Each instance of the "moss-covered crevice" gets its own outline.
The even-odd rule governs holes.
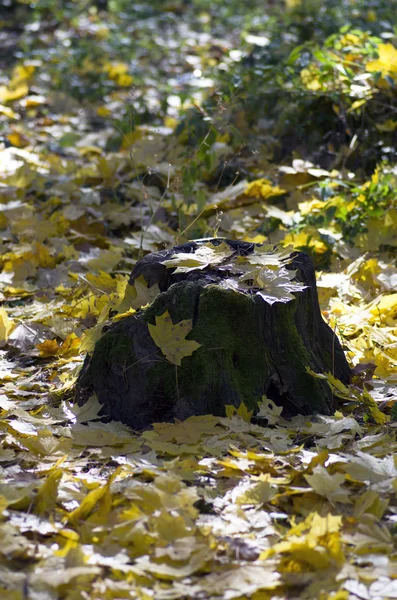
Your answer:
[[[293,414],[302,413],[328,412],[331,399],[329,387],[326,382],[313,377],[307,372],[306,367],[316,370],[320,365],[319,358],[315,355],[313,345],[314,339],[307,338],[305,344],[296,322],[297,303],[293,301],[282,307],[282,315],[278,306],[272,313],[272,325],[270,329],[273,333],[273,341],[270,345],[273,363],[281,374],[283,380],[289,382],[289,389],[284,390],[284,405],[287,413]]]
[[[90,358],[89,367],[83,371],[81,378],[83,385],[97,385],[107,374],[112,365],[115,364],[126,367],[131,364],[134,359],[132,348],[132,339],[124,332],[122,327],[118,327],[102,335],[95,346],[95,350]]]

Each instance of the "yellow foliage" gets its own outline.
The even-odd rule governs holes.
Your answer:
[[[98,487],[87,494],[81,503],[80,506],[71,512],[65,517],[64,521],[70,524],[77,525],[81,523],[92,514],[95,508],[97,509],[96,514],[96,520],[102,524],[106,523],[107,516],[111,507],[111,500],[110,485],[118,473],[117,469],[109,476],[105,485]]]
[[[174,324],[167,310],[160,316],[156,316],[156,325],[148,324],[149,332],[153,340],[167,359],[174,364],[180,366],[183,358],[190,355],[201,346],[197,341],[185,339],[187,335],[192,329],[192,320],[184,320]]]
[[[12,145],[16,147],[21,148],[28,146],[30,142],[29,142],[28,138],[21,133],[17,131],[12,131],[11,133],[7,135],[7,138]]]
[[[92,285],[95,290],[103,294],[109,294],[116,291],[118,287],[119,283],[119,279],[112,277],[109,273],[100,270],[98,274],[87,273],[86,278],[88,282]]]
[[[108,77],[112,80],[118,85],[122,87],[129,87],[133,82],[133,78],[128,72],[129,69],[128,64],[120,62],[114,62],[112,63],[105,63],[103,70],[107,73]]]
[[[29,93],[29,87],[26,82],[31,79],[35,71],[35,67],[32,65],[21,65],[16,66],[13,71],[12,77],[9,82],[8,86],[4,85],[0,86],[0,103],[4,102],[5,103],[21,99]]]
[[[29,91],[29,86],[25,83],[20,83],[12,87],[8,87],[4,85],[0,85],[0,102],[3,103],[12,102],[20,99],[27,95]]]
[[[126,283],[125,289],[120,291],[121,300],[117,310],[121,313],[131,309],[137,310],[153,301],[156,296],[161,292],[157,284],[153,285],[149,288],[144,277],[142,275],[136,278],[133,285]]]
[[[387,120],[381,123],[377,123],[376,126],[377,129],[382,132],[394,132],[397,128],[397,121],[390,119]]]
[[[319,80],[319,73],[317,68],[313,65],[309,65],[309,66],[303,69],[300,73],[300,75],[302,82],[306,87],[308,89],[314,92],[320,91],[323,87],[323,84]]]
[[[72,316],[76,318],[85,319],[89,314],[97,317],[103,316],[104,318],[109,307],[109,297],[106,293],[99,296],[89,292],[87,295],[80,299],[72,302],[71,304],[62,306],[62,312],[67,315]]]
[[[376,321],[389,320],[391,324],[393,319],[397,319],[397,293],[385,295],[374,301],[373,305],[370,311],[373,316],[372,322]]]
[[[127,63],[88,55],[72,68],[77,81],[98,76],[98,85],[108,87],[102,107],[85,95],[80,104],[56,88],[47,96],[46,64],[25,62],[2,74],[0,113],[6,144],[0,147],[0,230],[1,236],[0,323],[0,590],[5,597],[118,598],[240,598],[256,600],[301,596],[321,600],[347,600],[351,595],[369,599],[395,596],[393,515],[397,514],[397,454],[396,429],[397,326],[395,173],[382,163],[361,185],[362,171],[355,168],[368,141],[364,135],[355,139],[358,111],[376,94],[375,83],[387,91],[386,105],[376,116],[371,100],[362,118],[386,140],[397,130],[389,78],[397,79],[397,49],[389,42],[379,44],[379,59],[367,59],[377,41],[368,33],[349,30],[333,37],[299,74],[309,96],[327,95],[347,132],[347,146],[333,146],[333,136],[324,137],[318,151],[334,158],[341,171],[320,169],[300,147],[289,164],[277,165],[272,159],[273,141],[259,125],[257,151],[239,153],[233,128],[218,118],[227,105],[221,97],[212,124],[199,116],[192,124],[212,128],[210,136],[197,129],[197,147],[182,147],[174,131],[180,120],[175,110],[163,119],[166,129],[147,124],[132,127],[116,148],[109,128],[90,128],[95,116],[117,119],[128,103],[128,86],[134,83]],[[86,353],[91,353],[103,332],[152,302],[161,291],[140,275],[130,286],[128,276],[140,255],[172,247],[177,239],[216,235],[224,237],[271,244],[284,243],[311,253],[324,270],[320,280],[323,315],[340,339],[354,372],[351,386],[340,382],[329,363],[330,373],[310,373],[329,386],[340,404],[334,415],[283,417],[282,399],[290,394],[274,375],[255,412],[229,398],[225,416],[201,415],[183,421],[155,423],[143,433],[102,417],[103,406],[93,394],[82,407],[73,401],[74,387]],[[181,364],[194,363],[200,346],[191,320],[172,323],[170,306],[147,329],[153,340],[151,360],[159,364],[167,360],[175,366],[164,386],[177,389]],[[229,270],[233,250],[224,242],[215,246],[207,241],[196,254],[186,252],[168,259],[163,266],[182,274],[214,267]],[[270,294],[272,278],[293,250],[272,253],[264,244],[247,257],[238,257],[236,266]],[[234,154],[255,180],[215,190],[201,178],[202,157],[227,160]],[[87,17],[72,22],[76,35],[99,41],[113,33],[91,9]],[[191,47],[191,64],[201,68],[233,57],[228,45],[209,47],[205,58],[198,45]],[[250,120],[232,97],[233,126],[249,138]],[[286,5],[303,13],[320,6],[319,0],[288,0]],[[153,167],[170,186],[165,192],[150,186]],[[192,164],[198,173],[191,176],[192,198],[184,190]],[[207,360],[223,352],[216,339]],[[158,396],[158,419],[163,418],[163,393]],[[373,10],[360,15],[369,22],[377,18]],[[194,139],[188,126],[181,135]],[[276,404],[271,391],[281,392]],[[281,339],[282,347],[295,341]]]
[[[261,553],[260,559],[264,560],[276,554],[287,555],[296,564],[301,565],[302,570],[308,570],[326,569],[333,565],[342,564],[344,560],[344,556],[342,551],[339,531],[342,524],[342,517],[329,514],[325,517],[321,517],[318,513],[310,513],[303,523],[290,529],[285,540],[277,543],[269,549]]]
[[[286,8],[289,10],[294,10],[299,7],[303,5],[302,4],[304,0],[285,0]]]
[[[174,118],[169,116],[166,116],[164,119],[164,126],[169,128],[173,130],[175,129],[178,123],[177,119]]]
[[[59,346],[58,342],[54,339],[45,341],[37,345],[37,349],[39,350],[41,356],[46,357],[54,356],[65,357],[70,357],[79,354],[80,340],[74,333],[70,333],[67,337]]]
[[[305,215],[318,213],[322,210],[323,210],[327,203],[327,202],[316,199],[312,199],[312,200],[299,203],[298,207],[302,215],[305,216]]]
[[[314,229],[304,228],[306,229],[299,233],[290,233],[286,235],[283,241],[283,245],[287,246],[291,245],[295,248],[306,248],[313,249],[316,253],[321,254],[327,251],[327,246],[321,239],[317,231],[313,228]]]
[[[389,77],[396,79],[397,77],[397,49],[390,43],[385,43],[383,44],[379,44],[377,51],[379,55],[378,59],[368,62],[366,66],[367,71],[372,72],[380,72],[383,78],[377,83],[383,87],[390,87],[390,83],[384,78]]]
[[[263,178],[261,179],[255,180],[249,183],[247,187],[244,191],[244,195],[252,197],[256,197],[264,199],[274,196],[283,195],[287,191],[277,186],[273,186],[269,180]]]
[[[11,82],[15,82],[24,81],[30,80],[33,76],[35,72],[35,66],[28,64],[20,64],[15,66]]]
[[[242,418],[244,420],[249,423],[251,422],[252,414],[253,416],[253,411],[249,411],[243,401],[239,406],[238,408],[232,405],[227,405],[225,406],[226,416],[227,418],[231,418],[232,416],[236,414]]]
[[[96,110],[98,116],[103,117],[107,117],[111,115],[112,114],[110,109],[105,106],[101,105]]]
[[[20,120],[20,115],[14,111],[9,107],[2,105],[0,105],[0,115],[4,115],[6,117],[10,119]]]
[[[248,235],[245,235],[244,237],[244,241],[262,244],[269,240],[268,239],[267,237],[261,234],[252,234]]]
[[[0,307],[0,345],[3,345],[7,340],[10,333],[14,327],[14,323],[10,318],[9,320],[8,314],[5,308]]]
[[[56,506],[59,484],[63,474],[62,468],[56,468],[50,472],[48,476],[40,488],[35,499],[35,511],[40,515],[48,513]]]

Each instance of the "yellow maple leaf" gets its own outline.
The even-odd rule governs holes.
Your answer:
[[[106,487],[102,486],[90,491],[80,504],[79,507],[72,511],[65,519],[66,522],[73,523],[77,523],[82,520],[86,519],[106,492]]]
[[[169,268],[175,268],[175,273],[183,273],[199,269],[199,270],[221,264],[233,254],[233,250],[225,241],[216,246],[210,242],[201,246],[193,253],[179,253],[175,254],[169,259],[162,261],[162,264],[166,265]]]
[[[248,485],[241,495],[237,496],[236,501],[238,505],[250,504],[255,505],[261,505],[270,501],[277,495],[276,487],[271,484],[269,475],[266,474],[253,484]]]
[[[131,85],[133,81],[133,78],[128,72],[129,69],[128,64],[120,62],[116,62],[112,63],[106,63],[103,70],[105,71],[110,79],[116,82],[116,84],[122,87],[127,87]]]
[[[273,424],[277,423],[280,419],[283,408],[278,406],[270,399],[265,395],[263,395],[260,403],[259,404],[259,411],[256,416],[267,418],[268,424]]]
[[[326,206],[327,202],[314,198],[313,200],[300,202],[298,205],[301,215],[304,216],[312,214],[317,214],[321,212],[324,208]]]
[[[40,356],[45,357],[55,356],[57,355],[59,351],[59,347],[58,343],[55,338],[51,340],[46,340],[43,342],[38,344],[36,347],[40,352]]]
[[[75,301],[70,305],[64,305],[62,308],[62,313],[72,317],[84,319],[90,314],[97,317],[107,310],[109,302],[109,297],[105,294],[98,296],[90,293],[85,296]]]
[[[35,512],[40,515],[50,512],[56,505],[59,484],[63,474],[62,468],[57,468],[52,470],[38,491],[35,501]]]
[[[108,273],[104,271],[100,270],[98,274],[90,273],[85,274],[85,278],[95,289],[103,294],[108,294],[112,292],[116,291],[118,284],[118,280],[114,277],[113,277]]]
[[[149,332],[154,342],[160,349],[166,358],[173,364],[180,366],[183,358],[190,355],[202,345],[194,340],[185,340],[186,336],[192,329],[192,320],[184,320],[174,324],[167,310],[166,312],[159,316],[156,316],[156,325],[148,324]]]
[[[247,407],[244,403],[245,402],[241,402],[240,406],[237,409],[235,406],[231,405],[226,405],[225,408],[226,416],[227,418],[231,418],[236,414],[242,418],[245,421],[249,423],[251,422],[252,414],[253,416],[253,411],[249,411]]]
[[[31,252],[26,253],[26,258],[30,258],[38,267],[45,268],[53,269],[56,265],[56,260],[50,253],[49,249],[41,243],[36,243]]]
[[[317,70],[314,65],[310,65],[306,68],[302,69],[300,76],[303,84],[310,90],[316,92],[322,89],[323,85],[319,79],[319,74]]]
[[[376,322],[386,318],[395,319],[397,315],[397,293],[392,294],[384,295],[374,301],[370,310],[373,317],[370,322]]]
[[[287,534],[285,540],[278,543],[260,554],[260,559],[264,560],[276,554],[286,554],[293,560],[304,566],[310,565],[311,569],[323,569],[335,564],[342,564],[344,560],[341,544],[339,531],[342,525],[342,517],[328,514],[324,517],[314,512],[309,514],[303,522],[296,526],[291,528]]]
[[[8,316],[5,308],[0,308],[0,343],[5,342],[7,341],[9,334],[13,328],[14,324],[13,321],[10,320]]]
[[[29,87],[24,83],[20,83],[16,86],[8,87],[4,85],[0,86],[0,102],[3,103],[11,102],[22,98],[27,95],[29,91]]]
[[[77,355],[79,351],[80,343],[80,338],[75,335],[74,333],[70,333],[61,345],[59,354],[64,357],[69,357]]]
[[[29,139],[20,132],[14,130],[10,132],[7,136],[8,141],[12,144],[11,145],[19,148],[23,148],[29,145]]]
[[[111,484],[120,471],[117,468],[108,478],[105,484],[90,491],[81,502],[79,506],[67,515],[64,519],[65,522],[75,524],[88,518],[96,508],[96,513],[95,520],[100,523],[105,523],[112,503],[110,488]]]
[[[244,193],[245,196],[260,197],[266,199],[273,196],[283,195],[287,191],[277,186],[273,186],[271,182],[265,178],[261,178],[253,181],[249,183]]]
[[[128,309],[133,309],[137,310],[146,305],[151,303],[160,292],[157,282],[150,287],[149,287],[143,275],[136,278],[133,285],[127,284],[125,290],[123,297],[120,304],[117,309],[121,313],[128,311]]]
[[[44,357],[58,356],[69,357],[78,354],[80,343],[80,339],[74,333],[70,333],[66,338],[63,343],[59,345],[56,339],[46,340],[36,346],[39,351],[41,356]]]
[[[372,397],[368,391],[364,389],[362,393],[362,399],[365,405],[368,409],[372,417],[377,424],[382,425],[390,421],[390,416],[382,412],[376,402]]]
[[[309,248],[313,250],[318,254],[322,254],[326,252],[327,248],[326,244],[322,241],[317,231],[313,228],[306,228],[305,230],[298,233],[288,233],[285,237],[282,243],[285,245],[291,245],[295,248]]]
[[[183,516],[173,513],[172,511],[162,510],[158,515],[152,519],[153,524],[161,540],[164,540],[168,543],[173,543],[177,539],[189,536],[192,531],[191,525],[189,528],[189,523]]]
[[[35,71],[35,66],[28,64],[18,64],[13,70],[13,74],[11,82],[13,84],[17,82],[30,80],[33,76]]]
[[[245,421],[249,423],[251,422],[252,414],[253,416],[253,411],[249,411],[246,405],[245,405],[243,401],[238,408],[237,411],[237,415],[239,416]]]
[[[306,475],[304,476],[306,480],[315,492],[319,495],[327,498],[332,502],[336,502],[349,503],[350,501],[349,496],[347,491],[341,487],[345,481],[345,475],[337,473],[333,474],[329,473],[325,467],[319,464],[315,468],[312,475]]]
[[[95,346],[96,342],[100,339],[104,325],[104,323],[100,323],[84,331],[81,339],[80,348],[81,353],[92,352]]]
[[[20,115],[14,111],[9,107],[0,104],[0,115],[3,115],[9,119],[20,120]]]
[[[390,43],[383,44],[379,44],[377,51],[379,55],[379,58],[373,61],[368,62],[366,68],[368,72],[380,72],[382,76],[381,83],[381,87],[390,86],[390,84],[384,79],[387,77],[397,78],[397,49]]]

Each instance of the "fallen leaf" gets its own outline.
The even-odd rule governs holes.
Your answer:
[[[202,345],[193,340],[185,340],[186,336],[192,331],[192,320],[184,320],[174,324],[167,310],[166,312],[159,316],[156,316],[156,325],[148,324],[149,332],[154,342],[158,346],[165,357],[173,364],[180,366],[183,358],[191,355]]]

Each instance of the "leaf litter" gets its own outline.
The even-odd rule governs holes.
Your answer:
[[[6,599],[36,598],[243,599],[299,598],[332,600],[396,598],[397,466],[396,456],[397,308],[395,253],[395,199],[390,201],[383,214],[374,212],[365,229],[355,232],[350,246],[344,239],[343,203],[358,214],[369,192],[396,173],[376,172],[345,197],[339,187],[346,173],[315,168],[315,164],[294,159],[291,166],[271,167],[266,161],[254,163],[258,178],[214,191],[196,181],[191,202],[178,186],[178,176],[183,178],[186,150],[183,140],[165,125],[161,134],[140,126],[111,150],[107,150],[114,128],[93,129],[77,103],[66,104],[62,98],[32,84],[36,67],[22,62],[0,86],[0,116],[10,146],[0,146],[0,238],[1,242],[0,307],[0,589]],[[244,407],[229,407],[225,417],[199,416],[182,422],[154,424],[151,430],[138,434],[117,422],[103,423],[98,413],[101,407],[94,397],[82,408],[69,403],[70,393],[86,352],[91,350],[104,325],[151,302],[159,290],[141,278],[128,287],[129,273],[142,252],[156,251],[207,233],[265,244],[280,243],[310,252],[323,272],[317,273],[322,313],[343,341],[355,373],[351,387],[344,386],[329,374],[314,374],[326,378],[341,406],[333,416],[282,418],[280,408],[265,396],[255,417]],[[236,286],[265,289],[265,301],[291,301],[300,288],[286,268],[275,278],[280,262],[259,251],[241,264]],[[163,355],[177,365],[197,347],[193,339],[185,340],[192,323],[173,324],[165,313],[150,332]],[[228,263],[229,249],[222,243],[214,249],[203,245],[201,252],[172,258],[166,266],[185,272]],[[131,76],[125,63],[104,62],[102,74],[119,86],[96,112],[109,114],[125,102]],[[387,86],[395,49],[390,43],[381,45],[378,58],[367,63],[368,72],[379,71],[381,86]],[[145,181],[155,161],[160,177],[175,176],[174,188],[164,195],[158,185],[143,184],[133,171],[137,169]],[[314,219],[332,208],[335,216],[318,227]],[[322,182],[323,188],[301,188],[309,181]],[[176,341],[173,328],[180,325],[183,336]],[[267,231],[261,228],[265,217],[272,224]],[[330,269],[322,266],[328,254]]]

